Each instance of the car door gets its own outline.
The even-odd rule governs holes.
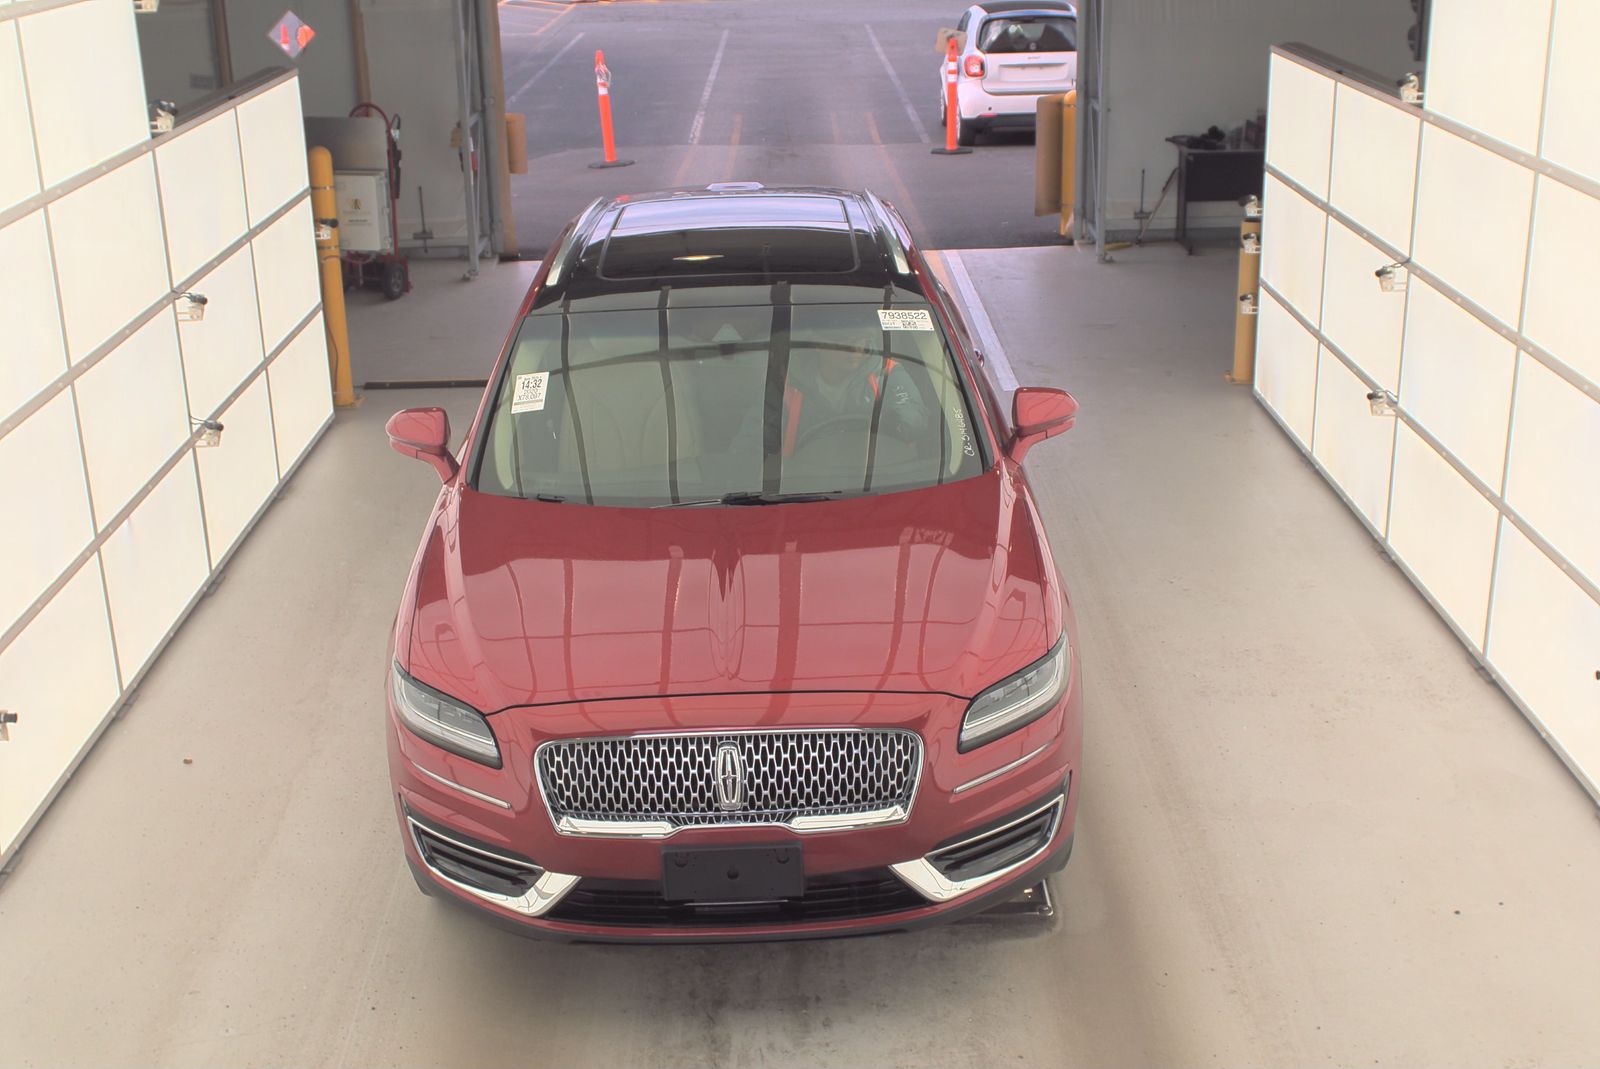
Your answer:
[[[983,90],[992,94],[1060,94],[1076,87],[1078,20],[1071,14],[1011,12],[985,18],[978,26],[976,46],[984,58]]]

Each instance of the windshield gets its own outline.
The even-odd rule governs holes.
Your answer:
[[[983,23],[978,46],[980,51],[998,54],[1015,53],[1076,51],[1077,24],[1075,19],[1067,16],[1022,16],[992,18]]]
[[[727,307],[668,307],[665,298],[660,308],[540,314],[525,318],[493,406],[480,456],[476,488],[487,493],[602,505],[647,506],[736,503],[794,495],[856,496],[929,486],[977,474],[984,468],[974,421],[941,330],[927,304],[768,304]]]

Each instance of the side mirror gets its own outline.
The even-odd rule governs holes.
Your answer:
[[[442,480],[447,481],[457,472],[458,464],[447,448],[450,434],[448,417],[444,409],[437,407],[424,407],[403,410],[390,417],[385,427],[392,448],[403,455],[427,461],[437,470]]]
[[[1013,436],[1007,448],[1007,455],[1018,464],[1035,443],[1069,430],[1074,424],[1078,403],[1072,395],[1060,389],[1032,387],[1023,387],[1016,390],[1013,397]]]
[[[966,42],[966,32],[948,28],[941,28],[938,32],[936,40],[936,52],[942,58],[947,57],[948,41],[953,37],[957,42],[957,49],[958,53],[964,50]]]

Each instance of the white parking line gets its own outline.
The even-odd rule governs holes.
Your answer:
[[[871,26],[867,24],[865,28],[870,41],[890,79],[920,140],[926,144],[930,141],[927,131],[911,102],[906,90],[890,62]]]
[[[583,37],[585,33],[581,31],[576,34],[526,81],[521,87],[507,97],[507,105],[512,104],[538,80],[554,66],[557,61]]]
[[[950,277],[969,316],[987,364],[994,369],[996,382],[1004,392],[1017,390],[1018,383],[985,308],[974,287],[958,251],[950,250],[942,253]]]
[[[694,116],[688,138],[688,144],[693,145],[698,143],[703,127],[710,97],[730,31],[723,29],[699,103],[698,109]]]

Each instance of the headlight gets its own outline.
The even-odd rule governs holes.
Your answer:
[[[501,767],[501,757],[493,734],[485,718],[477,711],[411,678],[395,664],[392,671],[392,691],[395,704],[402,720],[411,731],[432,743],[457,754],[496,768]]]
[[[1071,652],[1064,633],[1055,647],[1041,659],[986,689],[973,700],[965,714],[959,738],[958,751],[964,753],[1020,728],[1044,715],[1061,699],[1070,676]]]

